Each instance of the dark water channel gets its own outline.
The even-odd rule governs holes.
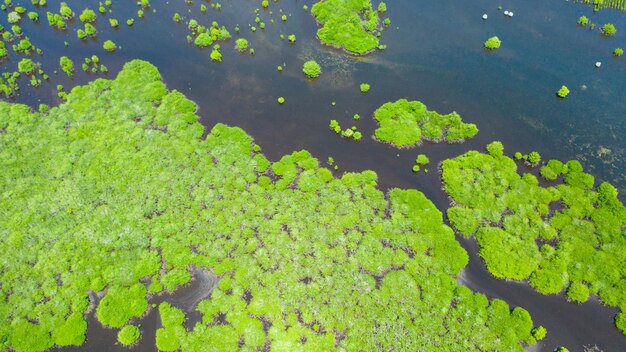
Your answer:
[[[110,29],[107,22],[98,24],[99,38],[80,43],[73,30],[61,32],[48,29],[43,10],[41,25],[23,21],[23,29],[45,53],[40,59],[46,71],[58,70],[58,58],[65,54],[76,62],[78,72],[83,58],[97,53],[113,77],[128,59],[147,59],[158,67],[169,89],[178,89],[198,104],[202,123],[209,128],[218,122],[243,127],[261,146],[272,161],[293,150],[307,149],[322,161],[331,155],[339,166],[338,173],[368,169],[378,172],[381,189],[396,187],[421,189],[443,212],[448,204],[435,168],[439,162],[472,149],[481,149],[492,140],[502,140],[508,153],[539,151],[544,158],[579,159],[598,181],[610,181],[626,194],[626,141],[626,58],[614,59],[611,54],[615,47],[626,46],[626,16],[610,10],[596,13],[583,5],[554,0],[505,1],[498,3],[481,0],[466,2],[455,0],[431,1],[400,0],[388,1],[388,13],[393,25],[383,33],[382,41],[388,49],[359,59],[320,45],[315,38],[316,23],[301,7],[314,1],[284,0],[272,4],[273,16],[261,9],[260,16],[268,28],[252,33],[247,27],[254,24],[254,11],[261,1],[243,0],[223,1],[221,12],[199,13],[200,1],[188,6],[184,1],[151,1],[155,13],[149,12],[131,28],[124,26],[125,19],[135,17],[137,6],[114,1],[112,17],[120,19],[120,30]],[[563,296],[541,296],[526,284],[498,280],[489,275],[478,256],[475,241],[458,238],[470,255],[470,262],[458,280],[472,289],[528,309],[536,323],[547,327],[549,335],[537,348],[547,352],[562,344],[572,351],[581,351],[585,345],[596,345],[606,351],[626,351],[626,338],[613,327],[614,311],[592,301],[580,305],[568,304]],[[481,131],[475,138],[460,145],[426,144],[416,149],[399,151],[368,139],[374,132],[373,111],[383,103],[401,98],[417,99],[443,114],[455,110],[468,122],[476,123]],[[237,23],[255,51],[254,55],[235,52],[233,40],[221,44],[224,63],[210,63],[210,49],[200,50],[186,43],[187,26],[171,21],[174,11],[208,26],[214,20],[226,26],[236,38],[234,27]],[[57,104],[56,83],[69,87],[93,80],[96,76],[79,72],[71,80],[61,75],[52,75],[52,82],[33,90],[23,79],[22,94],[15,100],[33,105],[43,102]],[[91,315],[87,344],[74,350],[105,351],[128,350],[116,345],[116,330],[103,329]],[[136,351],[154,351],[155,329],[159,327],[158,314],[154,308],[138,322],[142,327],[142,340]],[[151,304],[167,300],[180,307],[208,287],[200,279],[171,296],[153,297]],[[619,30],[613,38],[602,38],[597,30],[592,32],[575,26],[580,15],[586,15],[595,24],[614,23]],[[337,119],[344,128],[355,124],[365,137],[360,143],[343,140],[328,129],[329,119]],[[321,64],[323,73],[317,80],[307,80],[301,72],[302,62],[313,58]],[[430,172],[415,174],[410,170],[418,153],[424,153],[431,159]],[[484,40],[497,34],[504,44],[498,51],[487,53],[482,47]],[[103,52],[102,41],[111,39],[122,48],[113,54]],[[565,83],[572,92],[564,101],[554,96],[557,89]],[[88,4],[97,9],[97,1],[70,2],[76,12]],[[297,34],[297,44],[290,45],[278,35]],[[514,18],[505,18],[497,9],[498,4],[515,13]],[[359,83],[371,83],[372,90],[366,94],[359,92]],[[48,8],[57,12],[59,1],[48,1]],[[18,59],[13,56],[4,68],[16,67]],[[288,15],[288,21],[282,24],[278,8]],[[188,304],[192,320],[201,319]],[[275,99],[283,95],[287,102],[280,106]],[[359,122],[350,117],[357,113],[363,117]],[[595,61],[602,61],[602,68],[594,68]],[[480,19],[483,13],[490,15],[487,21]],[[285,67],[280,74],[275,67]]]

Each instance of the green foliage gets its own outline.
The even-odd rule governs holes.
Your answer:
[[[416,164],[419,165],[426,165],[430,162],[428,157],[427,156],[423,154],[419,154],[416,159]]]
[[[360,91],[363,93],[369,92],[370,88],[370,85],[366,83],[362,83],[361,85],[360,83]]]
[[[8,23],[13,24],[15,24],[21,21],[21,17],[19,13],[14,11],[9,13],[8,12],[7,19]]]
[[[140,335],[140,331],[138,327],[134,325],[125,325],[118,333],[118,340],[122,345],[127,346],[132,346],[139,339]]]
[[[27,58],[23,58],[18,64],[18,71],[22,73],[28,74],[32,73],[36,69],[35,65],[32,60]]]
[[[475,235],[480,247],[480,255],[484,259],[488,269],[495,277],[502,278],[509,278],[517,280],[523,280],[529,277],[532,272],[537,269],[539,263],[540,257],[538,249],[533,241],[524,240],[514,236],[499,228],[489,227],[481,227]]]
[[[295,34],[292,34],[288,36],[288,41],[292,43],[295,43],[296,39],[296,38]]]
[[[303,68],[302,70],[304,74],[311,78],[315,78],[319,76],[321,72],[321,68],[319,64],[315,61],[313,60],[309,60],[304,63]]]
[[[374,116],[379,125],[375,132],[375,136],[378,141],[389,143],[397,148],[408,147],[419,145],[423,139],[434,141],[460,142],[475,135],[478,131],[475,125],[463,123],[460,116],[455,112],[445,115],[441,115],[436,112],[427,110],[425,105],[418,101],[409,101],[402,99],[395,102],[390,102],[383,105],[375,111]]]
[[[85,340],[87,329],[87,323],[81,313],[74,313],[69,316],[67,320],[63,323],[54,331],[53,336],[56,345],[61,346],[81,346]]]
[[[34,352],[43,351],[51,347],[54,343],[50,335],[45,326],[31,323],[24,319],[17,319],[11,328],[12,332],[10,342],[11,347],[18,352]]]
[[[73,76],[74,68],[74,64],[72,60],[65,56],[60,57],[60,66],[62,70],[62,71],[66,73],[68,77],[72,77]]]
[[[145,298],[147,292],[146,287],[138,283],[128,287],[114,286],[108,289],[107,295],[101,301],[97,309],[98,320],[103,324],[112,327],[119,328],[127,324],[129,319],[133,317],[140,316],[147,310],[147,302]]]
[[[278,99],[278,103],[281,104],[283,104],[285,101],[284,97],[279,97]]]
[[[626,313],[625,313],[622,311],[616,315],[615,322],[616,326],[622,333],[626,335]]]
[[[589,19],[585,16],[581,16],[578,20],[578,25],[585,27],[589,23]]]
[[[386,3],[381,1],[379,4],[377,9],[379,13],[380,12],[383,13],[387,11],[387,8]]]
[[[66,28],[66,25],[61,15],[52,13],[51,12],[47,12],[47,18],[50,25],[50,26],[55,27],[62,29]]]
[[[535,166],[539,164],[541,160],[541,157],[539,153],[535,151],[529,153],[527,162],[532,166]]]
[[[235,41],[236,49],[242,52],[248,49],[249,43],[247,42],[249,41],[244,38],[239,38]]]
[[[272,347],[288,350],[427,350],[442,346],[451,351],[491,350],[522,351],[522,344],[531,341],[532,320],[522,308],[510,309],[506,303],[473,293],[453,279],[469,260],[435,206],[419,191],[394,189],[386,195],[378,189],[375,172],[347,173],[338,179],[306,151],[293,152],[270,164],[244,131],[217,123],[208,135],[197,121],[196,106],[179,92],[166,89],[156,68],[144,62],[134,61],[126,64],[115,80],[98,79],[86,86],[73,88],[62,105],[52,108],[45,117],[23,105],[0,102],[0,151],[0,188],[12,191],[0,194],[3,260],[0,264],[0,333],[6,348],[18,351],[41,351],[60,343],[78,343],[89,304],[88,291],[104,294],[95,312],[104,325],[120,328],[147,311],[147,281],[155,293],[161,284],[171,291],[192,278],[189,270],[211,272],[220,278],[218,287],[197,308],[203,317],[190,332],[183,327],[184,313],[164,302],[159,308],[163,327],[156,331],[156,345],[161,350],[203,351],[209,346],[218,350],[261,349],[268,339]],[[603,204],[614,204],[612,189],[605,187]],[[130,334],[134,328],[126,327],[119,334]],[[341,331],[344,338],[338,341],[334,331]],[[263,320],[271,323],[266,335]]]
[[[199,34],[194,41],[194,44],[199,47],[205,47],[210,46],[213,42],[213,40],[210,34],[206,32]]]
[[[556,180],[559,176],[567,171],[564,167],[564,165],[561,161],[557,160],[549,160],[547,164],[541,168],[540,172],[542,177],[547,180],[552,181]]]
[[[615,35],[615,34],[617,31],[614,25],[610,23],[606,23],[608,24],[604,24],[601,29],[603,35],[609,37]]]
[[[79,17],[80,21],[84,23],[93,22],[96,20],[96,13],[92,10],[88,8],[87,8],[83,10]]]
[[[499,141],[494,141],[487,145],[486,148],[487,151],[492,157],[497,158],[502,157],[504,154],[504,148],[503,144]]]
[[[587,301],[589,294],[589,290],[588,286],[580,282],[576,282],[571,284],[567,291],[567,296],[573,301],[579,303],[583,303]]]
[[[318,2],[312,6],[311,13],[322,26],[317,32],[317,36],[322,43],[342,48],[350,53],[359,54],[363,54],[375,50],[379,45],[379,39],[374,33],[378,26],[379,18],[378,14],[372,7],[371,0],[327,0]]]
[[[222,55],[218,48],[216,47],[214,47],[211,52],[210,55],[211,60],[214,61],[218,62],[222,62]]]
[[[67,4],[66,2],[61,2],[60,7],[60,15],[64,17],[65,19],[69,19],[73,17],[74,15],[73,11],[71,9]]]
[[[613,54],[615,57],[619,57],[623,55],[624,51],[622,48],[615,48]]]
[[[115,51],[117,48],[116,44],[112,41],[111,40],[107,40],[103,43],[103,47],[106,51],[111,52]]]
[[[172,306],[168,302],[164,302],[159,305],[159,313],[161,318],[161,322],[164,327],[173,327],[182,325],[185,319],[184,313],[180,310]]]
[[[464,235],[476,234],[481,256],[490,272],[496,277],[520,280],[530,279],[530,285],[543,294],[556,294],[567,288],[567,296],[575,302],[584,303],[590,294],[596,294],[606,305],[623,308],[626,304],[626,274],[618,269],[623,266],[626,244],[623,240],[626,222],[626,209],[619,200],[617,189],[608,183],[603,183],[594,190],[594,177],[584,172],[581,163],[574,160],[564,163],[551,159],[541,170],[541,175],[548,180],[555,181],[564,174],[563,183],[543,188],[533,174],[518,174],[517,165],[513,160],[503,155],[500,146],[495,149],[491,143],[488,154],[471,151],[454,159],[444,161],[442,166],[444,186],[455,206],[448,210],[448,216],[453,226]],[[539,163],[540,157],[530,152],[528,162]],[[552,204],[560,204],[557,210],[551,210]]]
[[[561,98],[565,98],[570,93],[569,89],[565,86],[563,85],[557,92],[557,96]]]
[[[84,32],[88,36],[93,36],[95,35],[97,31],[95,27],[90,23],[85,23]]]
[[[501,40],[496,36],[494,36],[489,38],[485,41],[484,46],[485,48],[491,50],[499,49],[501,45]]]

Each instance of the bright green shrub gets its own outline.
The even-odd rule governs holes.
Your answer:
[[[29,74],[35,71],[35,65],[32,60],[27,58],[23,58],[18,64],[18,71],[22,73]]]
[[[236,49],[240,51],[244,51],[247,50],[249,45],[247,40],[244,38],[238,38],[235,43],[236,45]]]
[[[138,327],[134,325],[125,325],[118,333],[118,340],[122,345],[126,346],[130,346],[134,344],[139,339],[140,335],[140,331]]]
[[[116,44],[112,41],[111,40],[107,40],[103,43],[103,47],[106,51],[111,52],[115,51],[117,48]]]
[[[128,320],[133,317],[140,316],[144,313],[147,308],[147,302],[145,298],[147,291],[145,287],[141,284],[136,284],[130,287],[124,287],[114,286],[108,289],[107,295],[103,298],[98,306],[97,311],[98,320],[103,324],[112,327],[119,328],[127,324]]]
[[[379,44],[377,36],[373,34],[378,25],[379,18],[377,12],[373,10],[371,0],[352,0],[348,1],[338,0],[319,1],[311,7],[311,14],[323,25],[317,32],[317,36],[322,43],[340,47],[351,53],[359,54],[363,54],[376,49]]]
[[[607,36],[608,37],[615,35],[615,34],[617,31],[614,25],[610,23],[604,24],[601,30],[603,35]]]
[[[560,161],[550,160],[541,170],[542,177],[554,181],[561,175],[565,175],[562,184],[543,188],[533,174],[518,174],[516,162],[501,154],[502,147],[494,148],[491,143],[488,155],[472,151],[453,159],[442,162],[442,176],[445,190],[450,196],[455,206],[448,210],[449,221],[461,234],[471,235],[477,227],[476,236],[480,249],[480,255],[484,260],[488,270],[496,277],[523,280],[528,278],[532,287],[542,294],[557,294],[567,287],[567,295],[572,301],[585,302],[590,294],[596,294],[606,305],[622,307],[626,297],[618,293],[626,290],[624,274],[613,268],[620,267],[621,255],[615,255],[626,250],[620,240],[616,240],[615,234],[623,233],[623,227],[626,222],[626,209],[619,199],[617,189],[606,182],[594,190],[594,176],[584,172],[580,162],[571,160],[564,164]],[[530,153],[526,159],[530,162],[538,163],[541,156]],[[556,210],[549,210],[554,202],[562,205]],[[551,244],[543,241],[556,241],[557,245]]]
[[[487,39],[484,44],[484,47],[490,50],[492,50],[499,49],[501,45],[501,40],[496,36],[494,36]]]
[[[445,115],[441,115],[433,111],[426,110],[426,106],[418,101],[409,102],[405,98],[394,102],[390,102],[383,105],[375,111],[374,116],[379,125],[375,132],[375,137],[378,141],[389,143],[398,148],[413,146],[419,144],[423,138],[436,141],[442,140],[445,132],[447,132],[445,140],[449,142],[460,142],[467,138],[472,138],[477,132],[476,125],[463,123],[459,115],[455,113]],[[464,134],[454,133],[454,128],[458,131],[463,131]],[[466,126],[471,127],[466,130]]]
[[[559,96],[561,98],[565,98],[570,93],[569,89],[565,86],[563,85],[557,92],[557,96]]]
[[[319,76],[321,72],[321,68],[319,64],[315,61],[313,60],[309,60],[304,63],[302,71],[306,75],[311,78],[315,78]]]
[[[88,8],[85,8],[79,17],[80,21],[84,23],[90,22],[94,22],[96,19],[96,15],[94,11]]]
[[[74,70],[74,64],[72,60],[65,56],[60,57],[60,66],[62,70],[62,71],[66,73],[68,77],[72,77]]]
[[[135,61],[126,64],[115,80],[99,79],[66,93],[67,101],[43,115],[24,105],[0,102],[0,149],[1,187],[12,191],[0,194],[0,228],[7,230],[0,242],[4,265],[0,271],[0,296],[10,304],[10,317],[0,308],[0,335],[7,349],[19,351],[42,351],[59,341],[79,341],[80,334],[64,334],[65,320],[76,333],[83,317],[89,305],[88,290],[104,295],[95,311],[101,323],[130,332],[128,321],[147,312],[147,284],[152,292],[158,292],[161,284],[169,290],[204,275],[217,275],[220,284],[196,307],[202,317],[189,332],[183,325],[182,312],[165,303],[159,309],[164,327],[156,331],[156,347],[162,350],[206,350],[207,346],[219,350],[258,349],[268,340],[274,348],[320,351],[341,350],[427,350],[433,347],[432,335],[451,351],[479,350],[520,351],[531,336],[532,322],[526,312],[459,286],[454,278],[469,260],[435,205],[417,190],[392,189],[387,195],[378,189],[375,172],[345,173],[338,179],[306,151],[291,153],[272,163],[259,157],[260,150],[243,130],[218,124],[207,134],[196,116],[196,105],[177,91],[168,92],[157,69],[145,62]],[[603,199],[611,204],[611,189],[605,188]],[[29,322],[33,315],[56,318]],[[344,338],[338,341],[334,331],[344,331]]]

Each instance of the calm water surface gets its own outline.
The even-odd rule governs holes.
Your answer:
[[[198,103],[202,123],[210,129],[217,122],[243,127],[274,161],[294,150],[307,149],[323,161],[331,155],[340,167],[338,173],[368,169],[376,170],[383,191],[393,187],[418,188],[444,210],[448,203],[435,168],[439,162],[472,149],[480,149],[493,140],[503,141],[508,153],[538,151],[544,158],[579,159],[598,181],[611,181],[626,194],[626,141],[626,58],[612,58],[613,48],[626,46],[626,21],[623,13],[608,11],[597,13],[582,5],[559,1],[509,1],[498,3],[481,0],[466,2],[451,0],[432,1],[396,0],[387,4],[392,24],[381,36],[388,49],[359,59],[320,45],[315,38],[317,27],[311,16],[301,8],[314,1],[286,0],[271,4],[273,15],[263,9],[259,13],[268,28],[252,33],[247,26],[254,24],[254,10],[261,2],[248,0],[223,1],[221,13],[210,9],[205,16],[199,12],[200,1],[190,6],[181,1],[151,1],[156,13],[149,12],[130,29],[124,23],[127,18],[136,17],[137,6],[114,1],[112,17],[120,20],[120,29],[113,30],[100,18],[98,39],[81,42],[75,36],[75,24],[66,32],[49,30],[42,10],[42,25],[23,20],[23,30],[44,53],[39,59],[48,73],[58,68],[58,58],[64,54],[75,60],[78,72],[83,58],[97,53],[113,77],[127,60],[141,58],[156,64],[169,88],[179,90]],[[476,241],[458,238],[470,254],[470,262],[458,280],[474,290],[528,309],[537,325],[544,325],[550,334],[538,347],[547,352],[562,344],[574,352],[594,343],[606,351],[626,351],[626,338],[613,327],[614,311],[592,301],[580,305],[568,304],[562,296],[541,296],[524,283],[508,282],[491,278],[477,254]],[[425,144],[417,149],[399,151],[368,139],[374,131],[373,112],[381,104],[401,98],[418,99],[441,113],[456,111],[468,122],[476,123],[481,131],[475,138],[461,145]],[[199,49],[186,43],[187,25],[172,22],[174,11],[208,26],[214,19],[233,32],[237,23],[255,51],[254,55],[235,52],[233,40],[222,43],[223,64],[210,63],[210,49]],[[52,81],[34,90],[22,80],[22,94],[14,100],[34,105],[42,102],[57,104],[55,84],[64,84],[67,88],[93,80],[96,76],[79,72],[71,80],[63,75],[52,75]],[[87,344],[75,350],[127,350],[115,345],[116,330],[103,329],[91,316]],[[152,310],[138,322],[143,329],[139,351],[154,351],[154,331],[160,325],[156,310]],[[367,137],[357,143],[341,139],[327,128],[330,119],[337,119],[344,128],[354,125]],[[619,30],[613,38],[602,38],[598,32],[576,27],[576,20],[584,14],[595,24],[614,23]],[[310,58],[319,61],[324,72],[317,80],[308,80],[301,72],[302,63]],[[155,297],[151,302],[180,300],[206,288],[196,281],[170,297]],[[426,153],[431,160],[430,173],[413,174],[411,168],[418,153]],[[495,52],[485,52],[481,45],[488,37],[498,35],[503,46]],[[103,52],[102,41],[111,39],[122,48],[113,54]],[[566,99],[555,98],[555,92],[563,84],[572,91]],[[77,13],[87,4],[96,9],[97,1],[70,2]],[[279,34],[298,36],[295,45],[279,40]],[[515,13],[513,18],[505,18],[497,9],[498,4]],[[361,94],[358,85],[367,81],[373,87],[369,93]],[[13,56],[4,68],[14,68],[20,59]],[[48,8],[57,12],[60,1],[48,1]],[[286,24],[280,21],[279,7],[289,16]],[[276,99],[283,95],[287,103],[278,106]],[[350,117],[357,113],[363,117],[359,122]],[[482,21],[482,13],[488,13],[490,20]],[[593,64],[602,61],[600,70]],[[286,68],[278,73],[278,64]]]

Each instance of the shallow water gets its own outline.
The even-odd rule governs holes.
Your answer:
[[[246,27],[254,22],[254,9],[260,2],[248,0],[224,1],[221,13],[210,9],[206,15],[200,14],[198,2],[189,8],[183,1],[151,1],[156,13],[148,13],[130,29],[124,23],[126,18],[135,17],[136,7],[114,3],[112,16],[120,20],[120,30],[110,29],[107,22],[98,24],[99,38],[80,43],[73,30],[62,32],[50,30],[43,15],[41,25],[22,20],[24,30],[45,54],[41,59],[47,72],[58,68],[58,56],[67,55],[79,66],[84,57],[97,53],[113,77],[129,59],[144,58],[157,66],[170,89],[177,89],[198,103],[201,122],[209,128],[218,122],[242,127],[255,138],[272,161],[294,150],[307,149],[322,161],[332,155],[342,172],[372,169],[378,173],[381,190],[396,187],[420,189],[443,211],[449,203],[441,187],[436,165],[469,149],[481,149],[492,140],[502,140],[508,153],[539,151],[544,158],[579,159],[599,180],[611,181],[626,194],[626,151],[625,88],[626,58],[613,59],[611,50],[626,43],[625,14],[609,10],[595,13],[587,6],[558,1],[507,1],[500,4],[516,16],[507,18],[497,11],[498,4],[484,0],[470,2],[397,0],[387,5],[392,24],[381,36],[387,50],[356,58],[319,44],[315,38],[316,23],[301,7],[314,1],[285,0],[273,5],[274,14],[260,10],[268,28],[252,33]],[[539,347],[547,352],[562,344],[574,351],[595,344],[607,351],[626,350],[626,338],[613,327],[614,311],[593,302],[577,305],[567,303],[562,296],[540,296],[526,284],[501,281],[488,275],[472,241],[460,239],[472,259],[459,280],[474,290],[528,309],[537,323],[548,327],[548,337]],[[431,109],[444,113],[457,110],[467,122],[476,123],[481,131],[474,139],[460,145],[426,143],[417,149],[399,151],[369,139],[375,128],[372,112],[383,103],[401,98],[421,100]],[[226,26],[236,38],[233,28],[237,23],[255,51],[253,56],[232,51],[233,40],[221,44],[224,63],[210,63],[210,49],[199,49],[186,43],[187,28],[171,20],[174,11],[208,26],[214,20]],[[22,81],[22,94],[14,100],[35,105],[40,102],[57,103],[55,85],[60,83],[68,87],[88,82],[97,76],[77,72],[73,80],[59,74],[35,90]],[[116,331],[104,329],[91,316],[87,345],[75,350],[128,350],[114,345]],[[152,310],[141,320],[142,340],[136,351],[154,351],[154,331],[159,325],[157,310]],[[598,32],[576,27],[576,20],[583,14],[599,25],[614,22],[619,30],[613,38],[602,38]],[[328,129],[329,119],[337,119],[343,127],[356,125],[365,138],[358,143],[342,139]],[[205,291],[199,280],[166,299],[181,305],[192,296]],[[309,80],[300,72],[303,61],[316,58],[324,71],[318,79]],[[410,169],[418,152],[430,156],[429,173],[414,174]],[[504,42],[496,52],[485,52],[481,43],[495,34]],[[109,38],[122,47],[115,54],[104,53],[100,45]],[[564,83],[572,91],[566,99],[555,98],[555,91]],[[294,33],[298,41],[293,45],[277,37]],[[290,16],[286,24],[279,20],[278,5]],[[373,88],[366,94],[360,93],[358,84],[368,82]],[[48,8],[57,11],[59,1],[49,1]],[[4,67],[15,67],[17,61],[15,56]],[[275,99],[283,95],[287,102],[280,106]],[[363,117],[358,122],[351,118],[356,112]],[[603,61],[600,69],[594,68],[595,61]],[[150,302],[158,303],[167,297],[161,296]],[[487,21],[480,19],[483,13],[490,15]],[[193,8],[193,17],[186,12]]]

